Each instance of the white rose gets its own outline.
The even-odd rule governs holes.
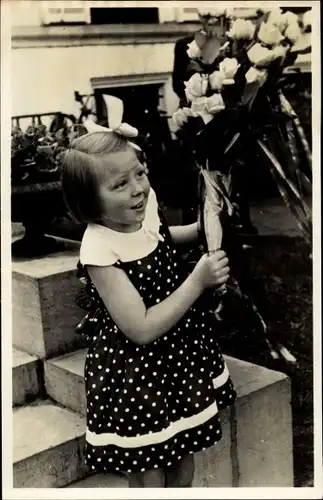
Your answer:
[[[284,30],[286,26],[286,19],[280,8],[275,8],[270,11],[270,13],[268,17],[268,22],[275,25],[280,31],[284,31]]]
[[[288,51],[288,47],[286,46],[281,45],[277,45],[277,46],[273,48],[273,52],[275,60],[276,59],[281,57],[285,57]]]
[[[297,40],[295,44],[291,47],[291,52],[301,52],[306,50],[311,47],[311,33],[303,33]]]
[[[245,76],[246,78],[246,82],[250,84],[258,82],[262,85],[264,84],[267,78],[267,70],[263,69],[259,69],[252,67],[248,70],[248,71]]]
[[[225,58],[219,65],[219,71],[225,75],[225,79],[229,79],[232,80],[236,74],[239,66],[238,62],[236,58]]]
[[[188,48],[186,52],[189,58],[194,59],[196,59],[200,57],[201,55],[201,51],[197,44],[195,40],[194,40],[186,46],[188,47]]]
[[[203,97],[199,97],[195,99],[192,103],[191,108],[192,112],[198,114],[205,110],[207,105],[208,98],[204,96]]]
[[[254,36],[255,30],[255,26],[250,20],[236,19],[232,24],[231,28],[230,29],[227,33],[228,36],[233,39],[252,39]]]
[[[265,44],[270,45],[275,45],[279,43],[283,38],[283,37],[279,29],[274,24],[267,22],[263,22],[260,27],[260,29],[258,33],[258,39]]]
[[[264,47],[263,47],[258,43],[257,43],[249,50],[247,54],[250,61],[254,64],[258,66],[266,66],[271,62],[272,62],[275,56],[274,55],[273,51]]]
[[[303,16],[302,20],[304,28],[304,29],[311,28],[312,24],[312,9],[311,9],[307,11],[306,11]]]
[[[212,90],[221,90],[223,86],[223,80],[225,79],[225,75],[221,72],[219,71],[215,71],[209,75],[209,80],[210,86]]]
[[[184,108],[180,108],[176,111],[174,113],[172,117],[174,122],[176,126],[180,127],[185,123],[187,122],[189,117],[193,117],[196,116],[193,111],[190,108],[186,107],[182,107]]]
[[[298,15],[292,12],[288,11],[287,11],[282,15],[285,21],[285,23],[286,27],[290,25],[293,25],[294,23],[298,23],[299,18]]]
[[[192,103],[192,107],[191,108],[196,117],[197,116],[198,116],[202,118],[204,123],[206,124],[210,122],[211,121],[213,117],[207,110],[207,106],[208,98],[204,97],[199,97],[195,99]]]
[[[302,34],[301,29],[298,23],[295,22],[295,23],[288,25],[288,26],[285,32],[285,37],[295,44]]]
[[[221,94],[215,94],[208,98],[204,97],[200,97],[193,101],[192,105],[192,109],[194,113],[202,118],[205,124],[208,124],[212,120],[214,115],[219,112],[226,108],[225,107]]]
[[[202,76],[198,73],[196,73],[186,82],[184,82],[185,87],[185,91],[186,97],[188,101],[192,101],[198,97],[205,95],[208,85],[208,78],[204,76]]]
[[[206,110],[213,115],[225,109],[225,104],[221,95],[216,93],[208,98],[207,97],[207,101]]]

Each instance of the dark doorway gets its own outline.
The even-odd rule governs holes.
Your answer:
[[[160,84],[145,84],[143,85],[139,85],[120,87],[115,87],[96,90],[95,93],[98,114],[100,118],[100,121],[107,121],[107,111],[102,96],[103,94],[112,95],[119,98],[123,101],[124,109],[123,121],[135,126],[143,135],[150,132],[156,120],[158,113],[160,86]]]
[[[91,24],[97,24],[95,25],[104,24],[154,24],[159,22],[158,8],[143,8],[139,7],[135,8],[114,8],[107,7],[103,8],[90,8],[91,20]]]
[[[159,104],[162,92],[162,84],[144,84],[130,86],[99,89],[95,90],[95,94],[98,117],[98,122],[104,126],[108,126],[108,120],[106,107],[103,98],[103,94],[112,95],[121,99],[124,105],[123,121],[137,128],[140,136],[138,141],[144,150],[146,155],[150,173],[150,181],[162,201],[166,201],[174,190],[175,174],[173,164],[172,144],[173,144],[168,126],[167,117],[162,114],[159,109]]]

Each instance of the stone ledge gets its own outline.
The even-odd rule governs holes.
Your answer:
[[[62,273],[76,270],[79,254],[80,243],[55,237],[55,239],[65,242],[65,250],[39,258],[21,258],[13,257],[12,262],[12,268],[13,276],[19,277],[20,274],[22,278],[28,277],[37,280]]]
[[[86,25],[74,26],[70,25],[56,26],[44,26],[14,27],[12,33],[12,49],[21,48],[67,46],[94,45],[117,45],[132,44],[155,43],[173,43],[179,38],[193,33],[201,27],[199,23],[180,24],[176,23],[167,23],[163,24],[134,24],[106,25]]]
[[[86,313],[77,306],[75,299],[82,286],[76,276],[76,267],[78,259],[79,243],[68,243],[67,248],[64,252],[49,255],[41,259],[14,259],[12,265],[13,309],[13,345],[19,349],[41,358],[48,358],[78,349],[84,345],[83,340],[75,331],[76,326]]]
[[[19,350],[12,348],[12,405],[15,406],[21,405],[38,397],[43,391],[43,378],[41,375],[41,370],[42,366],[41,361],[37,358]]]
[[[45,401],[13,410],[13,433],[14,437],[13,456],[14,463],[13,468],[14,488],[51,488],[60,487],[82,478],[88,473],[84,460],[84,441],[85,423],[83,417]]]

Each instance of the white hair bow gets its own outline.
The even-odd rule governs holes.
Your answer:
[[[104,127],[100,125],[89,119],[85,119],[83,123],[88,132],[89,133],[99,131],[110,132],[114,132],[123,136],[127,138],[133,138],[138,136],[138,130],[134,127],[126,123],[122,122],[124,108],[122,100],[114,96],[103,94],[103,98],[107,109],[107,115],[108,119],[109,127]],[[130,141],[129,140],[129,144],[135,149],[141,151],[141,148],[136,144]]]

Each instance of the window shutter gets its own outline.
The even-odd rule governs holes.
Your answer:
[[[42,9],[42,20],[43,24],[48,25],[48,24],[59,23],[62,21],[62,13],[63,9],[60,7],[53,7],[43,6]]]
[[[88,7],[82,8],[70,7],[66,7],[61,10],[63,10],[62,17],[63,22],[70,23],[76,22],[79,23],[90,23],[90,8]]]
[[[42,18],[43,24],[47,25],[57,23],[90,23],[90,7],[75,7],[71,6],[67,7],[56,7],[53,2],[51,3],[47,2],[42,8]]]
[[[177,21],[180,22],[199,22],[198,8],[178,8],[176,9],[177,13]]]
[[[160,8],[158,9],[159,19],[159,23],[174,22],[178,21],[177,20],[177,12],[175,12],[179,9],[173,8]]]

